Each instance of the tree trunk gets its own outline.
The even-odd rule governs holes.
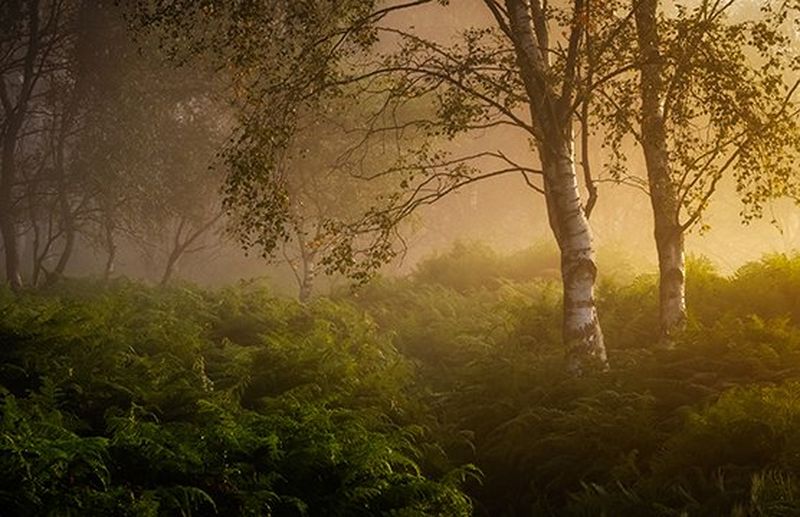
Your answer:
[[[167,285],[171,279],[173,275],[178,261],[182,253],[180,251],[174,250],[170,255],[167,260],[164,271],[160,280],[159,285],[163,287]]]
[[[107,257],[104,268],[103,277],[103,282],[108,282],[114,270],[114,267],[117,249],[114,239],[113,229],[110,224],[105,224],[105,244],[107,253]]]
[[[55,153],[55,170],[58,180],[58,203],[64,231],[65,243],[53,272],[52,279],[57,280],[62,277],[73,252],[77,233],[75,217],[69,198],[69,189],[65,161],[65,150],[67,142],[67,137],[72,126],[77,108],[77,94],[73,92],[73,97],[65,110],[59,130]]]
[[[16,224],[13,212],[13,185],[16,178],[16,172],[14,160],[14,152],[16,145],[16,133],[12,134],[6,134],[3,144],[0,178],[0,234],[3,240],[5,267],[5,277],[7,282],[13,290],[19,290],[22,286]]]
[[[658,253],[659,268],[660,337],[663,344],[670,344],[676,333],[680,331],[685,327],[686,319],[684,238],[683,230],[675,225],[671,225],[665,229],[661,229],[656,224],[656,241]]]
[[[549,222],[560,250],[563,291],[563,323],[562,334],[570,370],[576,373],[589,369],[607,368],[606,350],[594,299],[594,289],[597,273],[591,232],[581,199],[575,166],[574,138],[572,127],[574,118],[575,64],[583,25],[576,19],[570,38],[568,64],[560,94],[556,89],[551,78],[549,36],[545,10],[541,3],[524,0],[506,0],[511,35],[530,110],[532,135],[536,141],[544,178],[544,190]]]
[[[313,281],[310,277],[305,277],[300,285],[298,298],[301,303],[306,304],[310,299],[312,294],[313,288]]]
[[[41,263],[39,259],[40,239],[40,233],[37,222],[32,218],[32,228],[34,232],[31,255],[31,261],[32,265],[30,278],[31,284],[36,286],[41,273]]]
[[[65,243],[51,277],[51,282],[57,281],[63,277],[67,265],[73,253],[76,237],[76,233],[72,223],[68,223],[65,229]]]
[[[189,223],[185,218],[181,218],[173,240],[173,247],[167,260],[164,273],[160,282],[161,287],[166,285],[172,276],[181,257],[190,252],[190,246],[214,226],[224,213],[220,212],[198,228],[193,232],[189,229],[189,233],[181,240],[184,231]]]
[[[659,39],[657,27],[657,14],[658,0],[634,0],[637,34],[642,61],[640,82],[641,108],[641,138],[647,171],[651,202],[655,225],[655,235],[659,264],[660,338],[666,344],[683,328],[686,320],[685,283],[684,231],[679,222],[679,203],[677,190],[672,180],[669,160],[663,102],[663,65],[659,50]]]
[[[2,102],[4,121],[2,129],[2,155],[0,159],[0,235],[3,239],[5,260],[6,280],[13,290],[22,288],[22,280],[14,211],[13,191],[16,180],[16,164],[15,159],[17,140],[26,115],[35,84],[44,67],[41,59],[37,69],[37,59],[40,54],[41,36],[39,22],[39,0],[32,0],[27,5],[27,20],[28,40],[24,59],[22,63],[22,79],[16,105],[12,105],[7,88],[5,73],[0,74],[0,98]]]
[[[114,270],[116,251],[116,247],[112,247],[108,252],[107,258],[104,267],[103,278],[104,283],[109,281]]]
[[[313,258],[309,259],[305,257],[303,259],[303,275],[299,287],[299,294],[298,298],[301,303],[306,303],[310,300],[312,295],[315,276],[315,264]]]
[[[545,193],[549,223],[558,244],[561,256],[561,271],[563,287],[563,340],[566,347],[569,369],[574,372],[600,367],[605,368],[607,364],[606,350],[594,299],[594,287],[597,275],[591,231],[581,203],[574,161],[574,147],[572,138],[566,138],[558,153],[544,146],[539,147],[545,179]]]

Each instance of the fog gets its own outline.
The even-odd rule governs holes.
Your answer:
[[[207,185],[205,197],[185,201],[208,206],[182,215],[163,206],[181,197],[180,188],[159,201],[161,208],[140,206],[123,218],[110,275],[159,282],[170,253],[170,245],[185,215],[193,228],[203,226],[203,214],[219,210],[221,195],[213,195],[225,174],[224,153],[228,138],[235,134],[236,124],[223,96],[228,95],[224,69],[213,79],[203,61],[176,59],[158,49],[163,35],[142,33],[125,27],[124,10],[99,2],[79,16],[77,31],[62,52],[65,60],[73,47],[79,65],[59,101],[58,79],[48,83],[55,89],[48,93],[40,80],[41,100],[56,95],[51,102],[52,121],[59,123],[74,96],[105,96],[97,110],[89,102],[75,124],[74,151],[67,150],[66,160],[73,162],[75,186],[70,195],[73,208],[79,213],[81,189],[96,188],[79,177],[92,167],[113,167],[124,162],[126,168],[92,181],[113,183],[117,177],[130,176],[140,160],[142,169],[163,167],[170,160],[188,175],[179,181]],[[457,242],[482,242],[505,254],[543,245],[555,246],[542,194],[531,189],[519,175],[505,175],[461,187],[430,206],[419,207],[400,228],[399,255],[379,270],[382,275],[402,275],[413,271],[421,260],[447,251]],[[732,179],[723,179],[702,218],[687,234],[686,253],[710,259],[722,273],[731,273],[745,263],[769,253],[790,253],[798,247],[800,216],[791,199],[768,200],[762,218],[745,223],[741,214],[744,209]],[[616,182],[609,168],[609,156],[603,132],[590,135],[590,156],[599,196],[589,223],[599,250],[614,250],[628,257],[638,273],[654,273],[658,265],[653,237],[653,215],[646,191]],[[223,220],[202,234],[174,263],[174,278],[209,285],[222,285],[243,279],[266,278],[279,290],[289,293],[296,288],[292,273],[277,250],[266,261],[257,249],[245,249]],[[408,31],[444,46],[456,41],[465,27],[490,27],[494,21],[481,1],[461,0],[448,6],[434,5],[391,13],[383,22],[384,26]],[[434,144],[457,157],[478,148],[497,151],[534,169],[541,166],[528,138],[519,129],[499,127],[467,132]],[[64,272],[66,276],[100,276],[108,257],[93,230],[94,216],[86,216],[74,251]],[[31,226],[18,214],[23,275],[30,281],[37,253],[44,271],[54,268],[64,244],[56,234],[48,252],[41,249],[45,222]],[[191,130],[195,115],[150,126],[144,135],[140,121],[128,121],[125,117],[145,117],[168,106],[178,107],[188,102],[216,102],[216,120],[203,111],[196,112],[210,132],[180,135],[174,131]],[[32,135],[20,141],[20,167],[48,167],[41,141]],[[631,142],[625,149],[629,173],[645,182],[646,172],[642,150]],[[101,128],[94,137],[78,125],[98,121],[104,111],[113,114],[116,136]],[[162,88],[173,89],[173,100],[149,95],[146,85],[152,75],[161,76]],[[111,98],[116,95],[141,95],[142,110],[118,109]],[[122,51],[124,58],[88,50],[85,42],[94,39]],[[335,161],[336,150],[319,151],[309,144],[306,158],[320,163]],[[104,146],[140,139],[129,149],[122,149],[114,159],[93,139],[102,138]],[[373,52],[392,52],[398,43],[397,36],[385,35],[379,38]],[[131,92],[119,87],[119,81],[143,82]],[[10,87],[23,77],[10,70],[4,79]],[[138,222],[137,217],[153,216],[152,210],[165,210],[162,218]],[[47,231],[64,233],[63,224],[50,222]],[[196,84],[205,92],[199,97],[183,84]],[[161,174],[152,170],[153,178],[142,177],[142,188]],[[31,118],[30,128],[48,121]],[[312,137],[312,128],[305,137],[301,128],[299,139]],[[347,279],[339,277],[333,284],[347,284]],[[57,193],[43,194],[45,202]],[[105,163],[96,154],[105,153]]]
[[[682,516],[800,516],[800,0],[0,0],[0,515],[357,517]]]

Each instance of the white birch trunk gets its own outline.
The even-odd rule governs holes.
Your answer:
[[[574,115],[572,108],[574,85],[569,82],[575,79],[565,76],[562,92],[558,93],[552,82],[548,47],[549,37],[543,6],[536,0],[505,0],[512,38],[522,79],[525,85],[533,130],[543,171],[549,223],[560,249],[563,292],[563,323],[562,334],[570,370],[577,373],[589,369],[607,367],[606,349],[594,299],[594,287],[597,275],[591,231],[582,205],[575,166],[574,137],[572,130]]]
[[[669,345],[675,333],[683,328],[686,320],[685,281],[684,231],[679,222],[679,202],[677,189],[673,182],[670,166],[663,106],[663,67],[658,44],[657,10],[658,0],[634,0],[636,27],[642,62],[640,79],[641,113],[641,136],[655,225],[654,231],[659,261],[659,296],[660,340]]]
[[[566,348],[569,369],[576,372],[595,367],[605,368],[607,361],[606,350],[594,298],[594,289],[597,273],[593,241],[590,227],[582,206],[575,168],[573,140],[568,138],[559,152],[554,154],[545,148],[540,148],[545,179],[545,191],[549,222],[559,247],[561,256],[561,273],[563,288],[563,340]]]
[[[303,273],[299,287],[299,293],[298,298],[301,303],[306,303],[310,301],[313,291],[314,281],[316,274],[316,267],[313,259],[308,259],[304,257],[303,269]]]
[[[682,229],[672,227],[672,231],[664,232],[657,231],[656,236],[659,264],[660,336],[663,344],[670,345],[676,333],[681,331],[685,327],[686,319],[684,239]]]

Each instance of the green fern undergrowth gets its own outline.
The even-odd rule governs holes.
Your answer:
[[[603,279],[598,295],[612,369],[575,378],[565,372],[559,340],[559,292],[544,266],[510,269],[505,258],[491,255],[465,261],[463,247],[404,278],[379,280],[353,293],[344,292],[303,305],[274,295],[265,287],[248,283],[213,292],[189,284],[159,289],[124,280],[107,284],[77,279],[43,291],[0,294],[0,515],[244,515],[291,516],[770,515],[800,515],[800,256],[771,255],[724,277],[699,258],[691,262],[687,279],[691,321],[671,350],[656,347],[655,278],[650,276]]]

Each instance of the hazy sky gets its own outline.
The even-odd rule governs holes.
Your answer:
[[[420,214],[421,221],[410,240],[413,246],[406,259],[411,263],[435,249],[446,248],[453,240],[462,239],[484,240],[502,250],[514,250],[527,247],[542,239],[552,240],[541,196],[530,189],[517,177],[503,177],[482,182],[456,193]],[[705,217],[710,229],[702,233],[695,229],[687,236],[687,252],[704,255],[712,259],[723,271],[731,271],[743,263],[770,252],[788,252],[800,247],[800,208],[785,200],[773,203],[765,213],[764,219],[743,225],[740,216],[741,206],[731,184],[722,184]],[[653,223],[649,200],[644,193],[633,188],[602,183],[600,187],[600,199],[590,221],[599,247],[622,245],[654,266],[656,257],[652,233]],[[491,23],[490,15],[480,0],[453,0],[448,7],[434,5],[391,18],[387,23],[402,26],[413,26],[416,33],[445,43],[453,39],[460,28]],[[458,149],[501,149],[510,155],[536,166],[536,157],[519,131],[511,130],[494,131],[459,140],[451,146],[457,154]],[[630,163],[633,171],[644,177],[643,159],[639,148],[633,148]],[[596,177],[609,176],[603,170],[603,158],[595,153],[592,167]],[[597,136],[592,146],[600,146]],[[738,0],[743,4],[752,0]]]
[[[409,271],[420,258],[448,249],[457,240],[483,241],[502,251],[511,252],[554,240],[548,225],[542,197],[527,186],[520,176],[509,176],[484,181],[455,193],[433,206],[420,211],[405,233],[410,247],[403,263],[388,270]],[[722,184],[707,213],[706,221],[711,229],[701,235],[696,229],[687,236],[687,252],[708,256],[725,272],[730,272],[745,262],[770,252],[788,252],[800,247],[800,208],[786,201],[775,202],[767,211],[765,219],[745,226],[741,223],[739,203],[731,184]],[[644,193],[635,189],[603,182],[599,186],[599,200],[590,222],[599,248],[622,248],[655,270],[655,249],[650,201]],[[412,26],[417,34],[446,43],[452,40],[462,28],[493,23],[481,0],[451,0],[449,7],[432,5],[388,18],[385,23],[406,28]],[[181,276],[199,281],[231,282],[240,277],[260,276],[270,271],[259,257],[244,258],[239,247],[233,243],[209,256],[187,257],[181,267]],[[524,133],[515,129],[497,129],[462,137],[446,145],[454,154],[467,153],[479,148],[485,150],[501,150],[521,163],[537,168],[538,161]],[[632,148],[630,164],[633,171],[644,177],[640,148]],[[608,178],[608,173],[603,171],[603,157],[595,152],[593,168],[596,178]],[[599,147],[600,138],[595,136],[592,147]],[[135,259],[130,259],[130,267],[137,267]]]

